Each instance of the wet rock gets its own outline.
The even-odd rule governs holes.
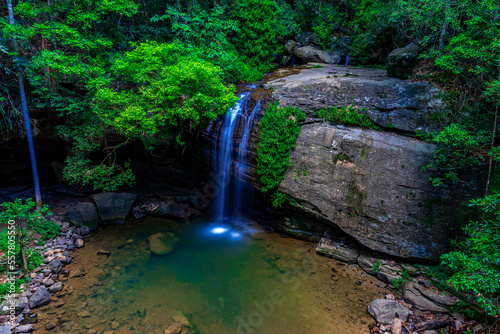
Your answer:
[[[78,318],[79,317],[82,318],[86,318],[90,317],[90,313],[87,311],[84,310],[77,313]]]
[[[66,217],[70,222],[79,227],[87,227],[91,231],[96,231],[98,224],[98,216],[96,208],[93,203],[85,202],[80,202],[74,207],[66,212]]]
[[[426,297],[416,288],[416,284],[410,282],[405,285],[403,292],[404,299],[407,303],[412,305],[418,309],[422,311],[440,312],[444,313],[450,311],[444,307],[437,304]]]
[[[42,282],[42,284],[46,286],[46,287],[51,286],[55,283],[54,282],[51,278],[45,278]]]
[[[50,294],[45,287],[38,287],[37,289],[29,299],[29,306],[31,309],[39,307],[48,304],[50,301]]]
[[[76,277],[82,277],[86,275],[86,272],[84,268],[82,267],[76,267],[70,271],[69,277],[71,278]]]
[[[172,318],[175,322],[179,322],[180,323],[185,327],[191,329],[193,328],[193,326],[186,316],[185,317],[184,313],[178,310],[174,310],[172,313]]]
[[[356,249],[348,246],[344,244],[339,241],[330,240],[326,238],[322,238],[318,244],[316,250],[318,252],[329,257],[337,259],[344,262],[351,263],[356,263],[356,260],[359,255],[359,251]]]
[[[62,290],[63,286],[63,282],[58,282],[48,288],[48,291],[54,293],[52,292],[57,292]]]
[[[395,318],[393,321],[391,329],[393,334],[401,334],[402,328],[402,323],[400,319],[399,318]]]
[[[329,51],[325,51],[318,47],[312,46],[303,46],[305,47],[300,47],[295,50],[295,53],[298,58],[307,63],[313,62],[329,64],[338,64],[339,61],[342,55],[342,50]]]
[[[390,77],[395,77],[397,78],[406,79],[411,76],[413,69],[418,62],[419,50],[420,48],[413,42],[402,48],[398,48],[394,50],[388,55],[387,66],[387,72]]]
[[[325,227],[319,227],[311,223],[306,220],[295,217],[286,217],[282,220],[279,220],[276,225],[275,229],[299,239],[314,242],[319,242],[326,229]]]
[[[45,329],[48,330],[52,330],[56,328],[56,325],[52,323],[49,323],[45,325]]]
[[[371,275],[376,276],[378,272],[374,269],[374,265],[376,262],[376,260],[366,255],[361,254],[357,259],[357,262],[360,267],[367,273]]]
[[[435,287],[430,287],[430,281],[421,280],[418,284],[412,284],[421,294],[434,302],[439,305],[442,305],[446,307],[450,307],[454,305],[459,299],[445,291],[441,291]],[[420,284],[421,281],[424,284]]]
[[[398,266],[394,266],[387,264],[383,264],[378,268],[377,277],[381,280],[386,283],[391,284],[394,280],[401,279],[401,268]]]
[[[171,325],[165,330],[164,334],[179,334],[182,332],[183,328],[183,326],[181,322],[176,322]]]
[[[62,265],[60,261],[56,258],[55,258],[48,263],[48,267],[52,272],[56,273],[60,271],[62,267]]]
[[[110,327],[111,325],[111,329],[114,330],[118,329],[120,326],[120,324],[116,321],[112,321]]]
[[[82,226],[80,229],[80,235],[83,236],[88,235],[90,232],[90,228],[87,226]]]
[[[148,238],[150,249],[153,254],[161,255],[165,255],[171,253],[175,247],[176,242],[177,244],[178,238],[172,233],[164,233],[160,232],[150,236]]]
[[[10,326],[6,325],[2,325],[4,326],[0,326],[0,334],[11,334],[11,330]]]
[[[196,217],[200,215],[200,211],[193,208],[186,204],[164,202],[160,204],[157,208],[149,213],[153,216],[157,216],[161,217],[170,218],[181,221],[187,221]]]
[[[84,245],[84,243],[82,239],[76,239],[75,244],[76,247],[78,248],[82,248]]]
[[[25,333],[34,331],[34,325],[32,324],[27,324],[29,325],[24,325],[16,327],[16,330],[15,328],[14,333]]]
[[[103,224],[108,224],[112,223],[117,224],[124,224],[127,216],[133,203],[137,198],[137,194],[125,193],[115,193],[110,192],[106,193],[95,194],[91,196],[97,207],[98,214]]]
[[[380,323],[386,325],[391,324],[396,317],[396,312],[401,320],[406,321],[410,313],[410,309],[393,300],[380,299],[376,299],[369,304],[368,308],[368,312]]]

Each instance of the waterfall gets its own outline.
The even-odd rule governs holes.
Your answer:
[[[247,150],[249,138],[256,113],[260,111],[260,99],[259,99],[249,115],[245,118],[245,126],[243,130],[242,138],[238,148],[238,155],[236,164],[235,169],[235,183],[234,187],[235,203],[234,207],[238,213],[242,213],[244,209],[242,205],[245,193],[245,185],[244,181],[246,165],[247,161]]]
[[[215,203],[215,215],[217,220],[221,222],[225,217],[230,216],[233,211],[241,213],[243,206],[242,204],[246,190],[246,186],[242,180],[245,178],[247,157],[247,150],[253,123],[255,116],[260,110],[260,99],[256,104],[254,108],[250,111],[248,106],[252,92],[251,90],[239,95],[239,99],[235,105],[229,109],[222,119],[218,137],[215,142],[215,148],[213,159],[216,173],[217,183],[220,188]],[[256,85],[251,85],[247,88],[253,89],[257,87]],[[241,133],[241,139],[238,144],[238,138]],[[213,124],[211,128],[217,128]]]

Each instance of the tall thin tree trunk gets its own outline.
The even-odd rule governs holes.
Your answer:
[[[42,200],[39,183],[39,179],[32,134],[31,129],[31,125],[27,105],[25,90],[23,81],[22,72],[20,71],[18,75],[18,80],[21,100],[21,104],[24,117],[25,129],[28,142],[29,149],[32,169],[35,192],[35,200],[37,209],[41,211],[42,205]],[[12,2],[11,0],[7,0],[9,19],[11,25],[13,28],[15,24],[13,12]],[[15,37],[13,37],[12,40],[15,51],[19,53]]]

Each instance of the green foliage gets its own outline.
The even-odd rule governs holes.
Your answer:
[[[441,264],[447,271],[448,281],[456,289],[466,294],[471,300],[475,301],[486,314],[496,317],[500,317],[500,306],[499,302],[500,288],[500,194],[498,193],[471,201],[471,205],[490,215],[491,219],[486,219],[480,222],[471,222],[463,228],[463,238],[453,242],[454,250],[441,256]]]
[[[263,73],[271,71],[273,67],[270,63],[273,59],[273,54],[277,53],[282,49],[278,42],[278,36],[288,35],[293,33],[297,28],[287,4],[283,2],[280,7],[277,2],[273,0],[237,0],[232,8],[231,15],[239,22],[240,32],[235,39],[235,46],[247,60],[251,66]]]
[[[446,180],[456,183],[459,179],[457,172],[466,168],[480,165],[483,158],[484,144],[490,139],[486,136],[480,136],[480,133],[473,134],[468,132],[458,124],[451,124],[438,133],[430,134],[431,141],[437,145],[434,154],[435,161],[432,163],[423,167],[423,171],[430,168],[444,172],[444,177],[435,177],[430,179],[435,186],[442,186]]]
[[[381,264],[380,260],[378,260],[374,263],[373,268],[373,270],[377,273],[379,272]]]
[[[374,124],[372,120],[359,112],[357,106],[351,105],[346,107],[345,106],[339,107],[333,107],[317,111],[317,115],[324,120],[330,122],[334,124],[340,124],[348,126],[356,126],[364,128],[373,129],[379,130],[380,128]]]
[[[295,146],[296,139],[300,131],[300,122],[305,120],[305,114],[300,109],[289,107],[283,108],[279,108],[277,103],[270,105],[263,117],[260,124],[260,132],[259,145],[257,151],[257,173],[259,174],[263,192],[275,191],[283,178],[290,164],[289,162],[291,151]],[[273,203],[276,207],[281,205],[284,200],[284,194],[278,193],[273,196]]]

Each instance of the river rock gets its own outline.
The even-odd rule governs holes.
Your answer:
[[[391,285],[394,280],[401,279],[401,268],[398,266],[394,266],[387,264],[383,264],[378,268],[377,277],[382,281]]]
[[[296,107],[302,110],[310,117],[317,118],[316,112],[321,109],[337,106],[345,106],[354,105],[358,107],[358,111],[363,113],[376,123],[382,126],[412,132],[419,130],[425,132],[435,130],[439,127],[432,124],[433,114],[439,112],[443,104],[441,97],[442,93],[440,89],[426,82],[411,82],[399,79],[387,77],[385,71],[381,69],[368,69],[322,64],[322,68],[313,68],[303,69],[300,73],[291,75],[271,81],[264,85],[267,88],[272,88],[272,99],[280,102],[280,106],[287,106]]]
[[[183,326],[181,322],[175,322],[167,328],[164,333],[165,334],[179,334],[182,332],[183,328]]]
[[[118,224],[124,224],[126,218],[129,213],[131,207],[134,202],[137,198],[137,194],[125,193],[115,193],[109,192],[107,193],[95,194],[91,196],[95,203],[96,204],[99,216],[103,224],[107,224],[111,223]]]
[[[377,322],[387,325],[391,324],[393,320],[397,317],[396,313],[402,321],[406,321],[410,313],[410,309],[402,305],[396,301],[383,299],[376,299],[369,304],[368,308],[368,312],[375,318]]]
[[[359,255],[359,251],[356,249],[348,246],[339,241],[330,240],[326,238],[322,238],[316,247],[316,251],[319,253],[338,260],[349,263],[356,263],[356,260]]]
[[[26,325],[22,325],[15,328],[14,333],[26,333],[34,331],[34,326],[33,324],[30,324]]]
[[[70,222],[79,227],[87,227],[91,231],[96,231],[98,224],[98,216],[96,208],[93,203],[85,202],[81,202],[66,212],[66,217]]]
[[[81,239],[76,239],[75,244],[76,247],[78,248],[82,248],[84,245],[84,241]]]
[[[286,195],[294,209],[320,221],[340,229],[368,248],[395,256],[407,258],[431,258],[448,250],[449,231],[454,222],[454,198],[449,190],[434,187],[429,180],[431,173],[421,171],[423,166],[433,161],[434,145],[399,135],[323,123],[303,124],[290,158],[291,165],[279,186],[279,191]],[[305,171],[304,175],[297,177],[297,170]]]
[[[366,272],[371,275],[376,276],[377,272],[374,268],[374,264],[375,264],[377,260],[366,255],[362,254],[357,258],[357,262],[360,267]]]
[[[389,76],[404,79],[406,79],[411,76],[413,69],[418,62],[419,50],[420,48],[413,42],[402,48],[398,48],[394,50],[388,55],[387,64],[387,72]]]
[[[0,325],[0,334],[11,334],[11,330],[10,326],[6,325],[2,325],[1,327]]]
[[[295,49],[295,54],[298,58],[307,63],[314,62],[318,63],[333,64],[338,64],[342,55],[342,50],[329,51],[325,51],[318,47],[314,46],[303,46]]]
[[[58,282],[48,288],[48,291],[51,292],[57,292],[62,290],[63,286],[63,282]]]
[[[62,264],[59,259],[55,258],[48,263],[48,267],[52,272],[56,273],[60,271],[62,267]]]
[[[164,233],[160,232],[150,236],[148,239],[150,247],[151,252],[158,255],[165,255],[171,253],[175,247],[176,242],[177,244],[178,238],[172,233]]]
[[[31,309],[39,307],[48,304],[50,301],[50,294],[45,287],[40,286],[37,289],[29,299],[29,306]]]
[[[446,308],[437,304],[423,295],[416,287],[418,285],[412,282],[410,282],[405,285],[403,292],[403,296],[406,302],[414,306],[418,309],[422,311],[441,312],[446,312],[450,311]]]

